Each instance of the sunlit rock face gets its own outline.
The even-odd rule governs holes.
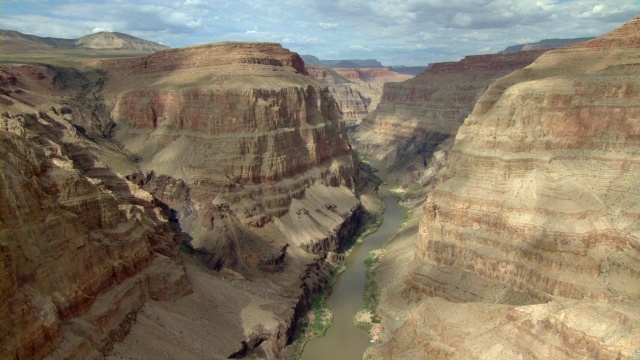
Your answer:
[[[472,113],[458,130],[448,162],[451,176],[428,195],[418,236],[414,263],[405,274],[405,295],[419,301],[406,313],[402,326],[392,325],[381,346],[371,353],[374,357],[418,358],[416,354],[436,358],[513,358],[558,359],[589,358],[634,359],[640,352],[640,333],[638,311],[640,307],[640,59],[640,17],[600,38],[567,48],[548,51],[529,66],[496,80],[477,102]]]
[[[215,357],[243,353],[269,358],[279,357],[294,337],[298,320],[308,308],[310,295],[326,287],[332,261],[361,222],[360,203],[355,194],[356,167],[339,108],[328,89],[308,75],[298,55],[275,44],[224,43],[160,52],[146,57],[89,62],[95,68],[79,70],[37,65],[2,66],[2,163],[0,219],[2,225],[1,358],[99,358],[114,352],[118,356],[156,356],[165,344],[176,357],[201,355],[203,345]],[[205,342],[174,342],[176,333],[207,337]],[[149,349],[131,345],[127,336],[131,331],[134,342],[150,344]],[[165,317],[183,320],[200,328],[185,327],[182,321],[164,321]]]
[[[366,115],[376,109],[381,97],[384,84],[391,82],[399,82],[412,78],[412,76],[398,73],[393,71],[388,68],[332,68],[307,65],[306,69],[309,74],[321,82],[327,85],[330,92],[338,104],[347,127],[350,131],[354,131]]]
[[[271,248],[260,237],[279,237],[255,233],[274,226],[274,220],[290,212],[294,200],[304,201],[307,189],[314,184],[325,187],[327,192],[354,188],[354,159],[337,103],[326,88],[307,75],[300,57],[276,44],[255,44],[223,43],[162,52],[131,62],[110,61],[101,65],[110,72],[105,87],[114,123],[113,136],[138,157],[142,171],[163,176],[163,182],[181,181],[188,190],[182,198],[175,198],[172,187],[149,185],[157,188],[157,197],[179,211],[182,227],[194,237],[191,244],[195,249],[210,252],[217,267],[225,263],[239,265],[260,253],[259,247]],[[331,233],[357,205],[357,201],[351,189],[350,201],[339,210],[344,216],[331,220],[319,219],[327,234]],[[282,235],[275,248],[300,240]],[[303,246],[313,247],[312,240]]]
[[[465,119],[471,112],[476,101],[489,85],[498,78],[528,65],[545,51],[536,50],[502,54],[468,56],[457,62],[436,63],[424,72],[411,79],[402,82],[385,84],[380,102],[374,112],[365,117],[353,136],[353,143],[359,152],[376,158],[392,165],[412,157],[429,155],[434,148],[447,138],[455,134]]]
[[[426,262],[455,267],[493,283],[497,283],[537,300],[547,300],[554,296],[596,300],[637,298],[640,294],[638,245],[638,195],[640,132],[638,120],[640,113],[640,75],[637,71],[638,37],[638,21],[605,36],[570,48],[555,50],[543,55],[531,65],[498,80],[479,99],[472,114],[459,130],[449,161],[453,178],[436,188],[425,207],[419,254]]]

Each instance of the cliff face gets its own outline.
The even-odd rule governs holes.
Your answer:
[[[257,240],[253,246],[245,238],[262,238],[260,234],[247,235],[244,228],[252,228],[259,232],[273,220],[288,213],[295,199],[305,199],[306,189],[316,183],[330,193],[342,189],[353,189],[354,160],[337,104],[326,89],[305,74],[303,64],[299,56],[275,44],[248,44],[228,43],[161,52],[134,62],[105,62],[104,66],[110,73],[105,86],[105,92],[112,107],[111,116],[115,123],[113,136],[139,158],[139,166],[145,174],[152,171],[175,181],[182,181],[189,190],[188,198],[172,199],[167,191],[161,191],[157,197],[179,211],[182,227],[194,237],[191,243],[195,250],[209,252],[214,263],[227,262],[223,253],[228,252],[232,261],[242,265],[240,258],[259,256],[260,252],[248,249],[269,242]],[[358,203],[353,192],[341,211],[351,213]],[[298,240],[284,235],[277,248]],[[338,224],[320,219],[320,223],[332,229]]]
[[[252,281],[253,290],[235,291],[246,295],[236,300],[239,305],[253,298],[250,308],[265,316],[264,320],[238,321],[224,326],[228,334],[240,334],[216,348],[218,353],[252,352],[263,357],[276,357],[293,338],[297,319],[308,306],[308,296],[326,285],[332,254],[342,250],[343,242],[360,224],[360,203],[355,194],[355,173],[354,158],[338,105],[324,85],[308,76],[300,57],[276,44],[254,44],[224,43],[160,52],[133,62],[108,61],[98,64],[108,72],[103,92],[114,125],[110,134],[137,160],[138,171],[127,176],[175,211],[181,227],[189,236],[188,246],[199,259],[213,269],[250,279],[261,278],[265,281]],[[136,353],[126,340],[118,354]],[[198,354],[199,348],[181,344],[184,353]],[[243,314],[248,311],[246,305],[229,311]],[[242,349],[240,339],[248,344]]]
[[[449,162],[454,177],[437,188],[426,205],[419,254],[426,261],[467,269],[472,265],[479,278],[491,278],[536,300],[547,300],[552,296],[594,300],[636,298],[640,295],[638,245],[638,184],[640,132],[639,117],[640,78],[636,70],[637,34],[626,34],[624,28],[595,41],[545,54],[529,67],[505,77],[494,83],[479,100],[473,112],[458,133]],[[472,250],[458,241],[472,241],[476,246]],[[485,248],[492,248],[495,255],[481,256]],[[483,269],[494,267],[495,271],[482,275]],[[622,47],[620,38],[633,38]],[[638,29],[636,21],[626,26]],[[448,261],[454,256],[454,265]]]
[[[543,50],[502,54],[468,56],[457,62],[437,63],[414,78],[402,82],[385,84],[380,102],[374,112],[365,117],[353,136],[353,142],[358,151],[384,161],[389,164],[395,164],[408,158],[428,155],[436,146],[449,136],[455,135],[458,128],[470,113],[477,99],[494,80],[515,70],[526,66],[542,54]]]
[[[327,286],[327,277],[344,242],[360,224],[360,203],[354,191],[354,160],[337,104],[322,84],[307,76],[301,58],[278,45],[225,43],[165,51],[143,58],[91,62],[100,68],[84,71],[32,65],[3,66],[0,99],[3,105],[1,201],[0,218],[2,224],[1,351],[3,358],[85,358],[106,356],[147,357],[171,355],[176,358],[226,357],[235,354],[252,354],[265,358],[278,357],[295,336],[298,318],[308,309],[310,295]]]
[[[411,78],[411,76],[402,74],[392,71],[388,68],[330,68],[318,66],[311,66],[307,65],[306,68],[309,74],[321,82],[327,85],[330,92],[337,102],[348,128],[352,129],[359,125],[363,117],[376,108],[382,94],[382,89],[384,84],[390,82],[400,82]]]
[[[86,140],[70,122],[74,109],[56,104],[42,104],[43,89],[54,86],[47,68],[39,66],[5,66],[2,70],[2,99],[4,107],[0,132],[2,157],[0,222],[3,226],[0,247],[2,253],[0,297],[1,334],[0,351],[3,358],[41,358],[57,349],[56,356],[86,357],[106,352],[125,335],[146,300],[179,297],[191,291],[184,270],[175,257],[177,238],[162,210],[154,205],[150,194],[114,174],[102,177],[87,170],[93,143]],[[120,155],[104,148],[115,160]],[[107,173],[105,166],[90,162]],[[75,157],[82,152],[87,158]]]
[[[640,350],[637,308],[640,304],[640,155],[640,72],[640,17],[600,38],[571,47],[547,52],[529,66],[495,81],[479,99],[471,115],[459,129],[448,161],[451,178],[435,188],[425,203],[417,241],[415,265],[407,272],[405,294],[423,299],[405,319],[404,326],[395,330],[393,338],[404,344],[389,342],[378,349],[381,353],[410,355],[416,344],[409,339],[422,339],[419,347],[435,358],[490,358],[498,356],[565,359],[576,358],[634,358]],[[439,316],[426,318],[423,313],[441,312]]]

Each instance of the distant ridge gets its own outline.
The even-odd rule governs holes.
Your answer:
[[[115,32],[99,32],[93,34],[87,35],[76,40],[76,46],[81,48],[100,49],[114,49],[131,50],[153,52],[169,49],[170,47],[157,43],[139,38],[126,34]]]
[[[312,55],[301,55],[302,59],[304,60],[305,64],[312,65],[317,65],[330,67],[337,68],[380,68],[384,67],[380,62],[374,59],[368,59],[364,60],[352,59],[328,60],[322,60]]]
[[[504,50],[499,53],[501,53],[521,51],[525,50],[546,49],[561,47],[567,46],[586,41],[594,39],[593,37],[580,37],[582,38],[558,39],[546,39],[533,43],[522,44],[510,46]]]
[[[170,47],[122,33],[114,32],[100,32],[84,36],[77,39],[65,39],[46,37],[42,37],[26,34],[11,30],[0,30],[0,43],[3,53],[14,53],[40,49],[81,49],[104,50],[121,50],[145,52],[154,52],[169,49]]]
[[[425,66],[402,66],[404,65],[396,66],[390,66],[391,70],[402,74],[413,75],[417,75],[427,70],[431,65],[432,64],[429,64]]]

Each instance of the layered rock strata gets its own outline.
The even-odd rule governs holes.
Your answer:
[[[2,249],[3,259],[2,357],[12,358],[121,357],[161,357],[167,354],[182,358],[257,356],[267,358],[279,357],[298,332],[297,321],[309,307],[310,295],[328,286],[327,278],[346,239],[358,228],[361,217],[354,184],[356,168],[339,109],[328,89],[306,74],[301,58],[276,44],[225,43],[165,51],[143,58],[91,62],[97,69],[86,71],[34,65],[3,66],[1,99],[7,110],[3,115]],[[151,346],[134,346],[137,341]]]
[[[162,52],[131,62],[107,62],[102,65],[111,73],[105,85],[105,92],[112,107],[111,116],[115,123],[114,137],[139,158],[139,166],[144,173],[154,172],[174,181],[182,181],[189,190],[187,198],[178,199],[166,191],[157,192],[157,197],[179,212],[183,229],[193,236],[191,247],[217,255],[229,250],[235,253],[228,258],[254,257],[264,252],[258,248],[242,250],[243,246],[258,246],[269,242],[249,239],[263,236],[250,233],[274,226],[274,220],[290,212],[294,200],[306,199],[307,190],[342,196],[353,188],[354,160],[337,104],[326,89],[305,74],[304,64],[298,55],[274,44],[251,44],[227,43]],[[319,223],[331,230],[343,222],[359,204],[352,191],[344,207],[326,206],[321,209]],[[289,242],[300,243],[300,238],[282,235],[274,251]],[[228,256],[217,256],[215,263]]]
[[[638,36],[628,28],[638,29],[636,21],[604,37],[572,47],[545,54],[530,66],[496,81],[479,100],[473,112],[458,133],[448,163],[454,177],[435,189],[426,205],[418,255],[427,263],[462,269],[471,276],[518,292],[535,301],[545,301],[554,296],[593,300],[632,299],[640,297],[638,242],[639,230],[638,184],[640,137],[639,115],[640,79],[637,70]],[[485,297],[477,293],[471,296],[461,294],[452,298],[467,300]]]
[[[2,157],[0,222],[2,226],[0,242],[2,277],[0,292],[0,353],[3,358],[42,358],[50,354],[53,358],[100,357],[126,335],[139,310],[148,299],[175,298],[191,291],[184,269],[174,253],[178,238],[163,211],[155,205],[150,194],[115,174],[103,178],[89,172],[89,161],[97,170],[109,171],[91,156],[95,141],[89,141],[70,121],[75,110],[56,103],[44,103],[43,87],[54,87],[49,69],[41,66],[5,66],[2,70],[2,100],[4,107],[0,132]],[[124,155],[102,148],[113,159],[124,159]]]
[[[390,82],[400,82],[411,78],[412,76],[402,74],[392,71],[388,68],[331,68],[319,66],[313,66],[307,65],[306,68],[310,75],[327,85],[332,95],[336,100],[341,111],[346,124],[349,130],[354,130],[356,126],[360,124],[362,118],[375,109],[382,95],[383,84]]]
[[[402,82],[386,84],[379,104],[372,113],[365,117],[352,138],[354,145],[359,152],[386,162],[390,165],[395,165],[408,158],[429,156],[432,150],[445,139],[456,134],[457,130],[471,111],[477,99],[494,80],[515,70],[526,67],[545,51],[537,50],[502,54],[468,56],[458,62],[436,63],[424,72],[411,79]]]
[[[196,256],[211,268],[226,273],[235,273],[246,279],[264,278],[252,285],[261,294],[273,294],[259,301],[274,309],[267,322],[245,322],[229,327],[241,329],[244,343],[236,340],[234,356],[253,354],[266,357],[278,356],[295,335],[296,320],[308,307],[309,295],[325,287],[333,254],[342,250],[344,241],[358,228],[361,216],[360,203],[355,194],[355,159],[347,137],[339,106],[324,85],[308,76],[300,57],[276,44],[222,43],[161,52],[133,61],[108,61],[98,64],[108,72],[103,92],[114,124],[112,134],[136,159],[139,170],[128,177],[175,211],[181,227],[190,237],[187,245]],[[126,342],[121,350],[127,353],[129,348]]]
[[[567,48],[547,52],[529,66],[496,80],[478,101],[471,115],[458,132],[448,162],[451,177],[429,194],[416,238],[407,237],[406,244],[417,243],[414,264],[405,266],[401,276],[383,264],[383,278],[404,276],[404,286],[388,285],[383,289],[381,310],[383,315],[382,345],[370,351],[373,358],[418,358],[475,359],[505,358],[564,359],[581,358],[634,359],[640,352],[640,330],[636,308],[640,308],[640,154],[640,71],[640,17],[600,38]],[[407,256],[391,246],[387,265]],[[404,292],[404,302],[392,293]],[[401,303],[399,308],[390,308],[390,302]]]

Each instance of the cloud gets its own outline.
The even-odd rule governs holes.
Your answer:
[[[338,28],[338,24],[337,23],[333,23],[321,22],[318,24],[322,29],[329,30],[333,30]]]
[[[312,54],[322,58],[376,58],[387,65],[417,64],[458,59],[468,54],[499,51],[510,45],[549,38],[591,36],[608,32],[637,15],[640,10],[637,0],[373,0],[340,0],[336,1],[316,0],[237,0],[232,2],[219,0],[62,0],[41,3],[42,0],[18,1],[4,0],[2,19],[3,27],[37,35],[72,38],[82,36],[99,29],[109,29],[130,34],[176,47],[218,41],[263,41],[280,42],[301,54]]]
[[[351,44],[350,49],[354,50],[365,51],[370,52],[372,49],[368,47],[361,45],[352,45]]]

